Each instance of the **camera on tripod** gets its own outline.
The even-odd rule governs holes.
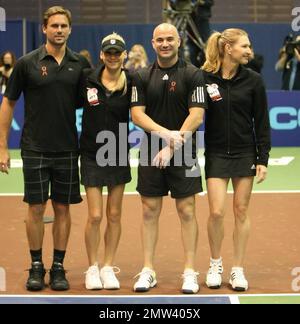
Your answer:
[[[170,5],[172,9],[177,11],[184,12],[192,12],[197,1],[193,0],[169,0]]]
[[[189,39],[200,49],[198,50],[203,50],[205,45],[200,35],[196,25],[191,16],[199,0],[165,0],[165,8],[163,11],[164,17],[172,23],[177,29],[182,39],[182,46],[185,52],[185,56],[189,55],[188,54],[187,40]]]

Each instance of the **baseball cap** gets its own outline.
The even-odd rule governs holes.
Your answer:
[[[122,41],[118,39],[110,39],[101,44],[101,50],[104,52],[106,52],[111,49],[113,49],[121,52],[125,51],[125,43]]]

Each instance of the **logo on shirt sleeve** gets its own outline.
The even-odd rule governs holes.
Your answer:
[[[216,84],[210,84],[212,85],[207,84],[206,87],[207,85],[207,90],[208,94],[212,100],[213,102],[222,100],[221,94],[220,93],[218,89],[218,85]]]
[[[205,101],[204,88],[200,86],[199,87],[195,87],[197,88],[193,91],[192,98],[192,102],[195,103],[202,104],[200,103],[205,103]]]
[[[95,106],[99,105],[98,90],[95,88],[87,88],[87,99],[89,103],[91,106]]]
[[[133,103],[137,103],[138,101],[138,94],[137,87],[135,86],[132,87],[132,91],[131,102]]]

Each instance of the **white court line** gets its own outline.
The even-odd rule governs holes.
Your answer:
[[[256,194],[285,194],[296,193],[300,193],[300,190],[271,190],[267,191],[266,190],[262,191],[254,191],[251,193]],[[25,194],[21,193],[0,193],[0,196],[7,197],[11,196],[12,197],[22,196]],[[127,196],[135,195],[139,195],[139,193],[137,192],[125,192],[124,195],[129,195]],[[208,193],[205,191],[199,194],[197,195],[204,196]],[[84,191],[80,194],[83,196],[87,195],[86,194]],[[229,194],[233,194],[233,191],[228,191]],[[103,192],[103,195],[107,195],[108,194],[107,192]]]
[[[286,157],[274,158],[270,158],[269,161],[269,165],[272,166],[285,166],[290,164],[295,158],[296,157],[290,156]],[[23,164],[23,163],[22,159],[11,159],[11,168],[18,168],[16,169],[22,168]],[[130,163],[131,167],[137,167],[139,164],[139,159],[135,158],[130,158]],[[199,157],[198,160],[199,163],[202,168],[204,167],[205,163],[205,158],[203,157]]]
[[[231,304],[240,304],[239,296],[233,295],[228,295],[228,296],[230,300]]]
[[[300,293],[293,293],[291,294],[284,293],[280,294],[228,294],[230,295],[222,294],[209,294],[203,295],[205,294],[183,295],[185,294],[179,295],[148,295],[142,296],[138,294],[128,295],[70,295],[58,295],[60,294],[54,295],[30,295],[26,294],[22,295],[23,294],[9,295],[5,294],[1,295],[0,293],[0,298],[5,297],[13,298],[13,297],[31,298],[35,297],[40,298],[56,298],[60,297],[65,298],[83,298],[87,299],[92,298],[109,298],[113,299],[118,298],[144,298],[148,299],[155,298],[167,297],[176,298],[187,298],[207,297],[211,298],[218,297],[225,297],[229,298],[231,297],[235,298],[244,297],[300,297]]]
[[[259,190],[255,190],[253,191],[252,192],[252,193],[257,194],[264,194],[281,193],[300,193],[300,190],[265,190],[257,191]],[[234,192],[232,191],[228,191],[228,193],[232,194]]]
[[[276,294],[243,294],[237,295],[240,297],[294,297],[292,296],[300,297],[300,293],[281,293]]]
[[[123,298],[151,299],[156,298],[184,298],[213,297],[211,298],[218,297],[229,297],[229,295],[196,295],[198,294],[186,296],[188,295],[154,295],[142,296],[138,294],[128,295],[45,295],[31,295],[25,294],[23,295],[0,295],[0,300],[2,297],[17,298],[50,298],[84,298],[82,299],[99,298],[103,299],[110,298],[112,299]]]

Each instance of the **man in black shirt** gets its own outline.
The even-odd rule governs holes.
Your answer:
[[[44,14],[43,21],[43,32],[46,36],[46,44],[34,51],[22,57],[17,63],[7,85],[0,111],[0,171],[8,173],[10,159],[7,145],[8,135],[12,120],[15,104],[23,91],[25,102],[25,119],[21,142],[21,150],[25,187],[24,201],[29,204],[28,214],[26,218],[26,227],[32,262],[32,266],[26,286],[28,290],[35,291],[43,289],[45,285],[44,279],[45,271],[42,259],[42,249],[44,229],[43,218],[48,198],[49,184],[51,185],[51,198],[55,216],[53,227],[54,254],[53,263],[50,273],[50,285],[53,290],[67,290],[69,286],[63,266],[63,262],[69,236],[71,223],[69,208],[69,204],[81,202],[78,171],[78,147],[75,112],[78,105],[79,81],[83,68],[89,67],[88,61],[66,47],[66,43],[71,31],[71,15],[69,11],[59,6],[49,8]]]
[[[162,198],[171,190],[171,196],[176,199],[177,212],[181,221],[183,243],[185,254],[185,266],[182,289],[182,293],[196,293],[199,289],[197,278],[198,273],[194,271],[198,229],[195,213],[195,194],[202,191],[200,168],[196,157],[195,132],[202,123],[206,101],[202,72],[194,66],[178,59],[178,49],[180,45],[180,40],[177,29],[173,25],[167,24],[162,24],[154,29],[152,44],[157,56],[157,61],[149,67],[138,71],[135,75],[133,81],[131,113],[134,123],[144,129],[147,135],[144,139],[141,150],[137,190],[141,195],[143,207],[143,229],[144,267],[134,287],[134,291],[140,292],[147,291],[156,285],[156,276],[153,267],[154,252],[158,235],[158,221],[162,206]],[[157,137],[162,141],[155,151],[152,146],[151,141]],[[145,145],[150,159],[144,160],[142,151]],[[183,157],[185,161],[180,165],[176,163],[178,155]],[[185,149],[189,143],[192,147],[189,153]]]

